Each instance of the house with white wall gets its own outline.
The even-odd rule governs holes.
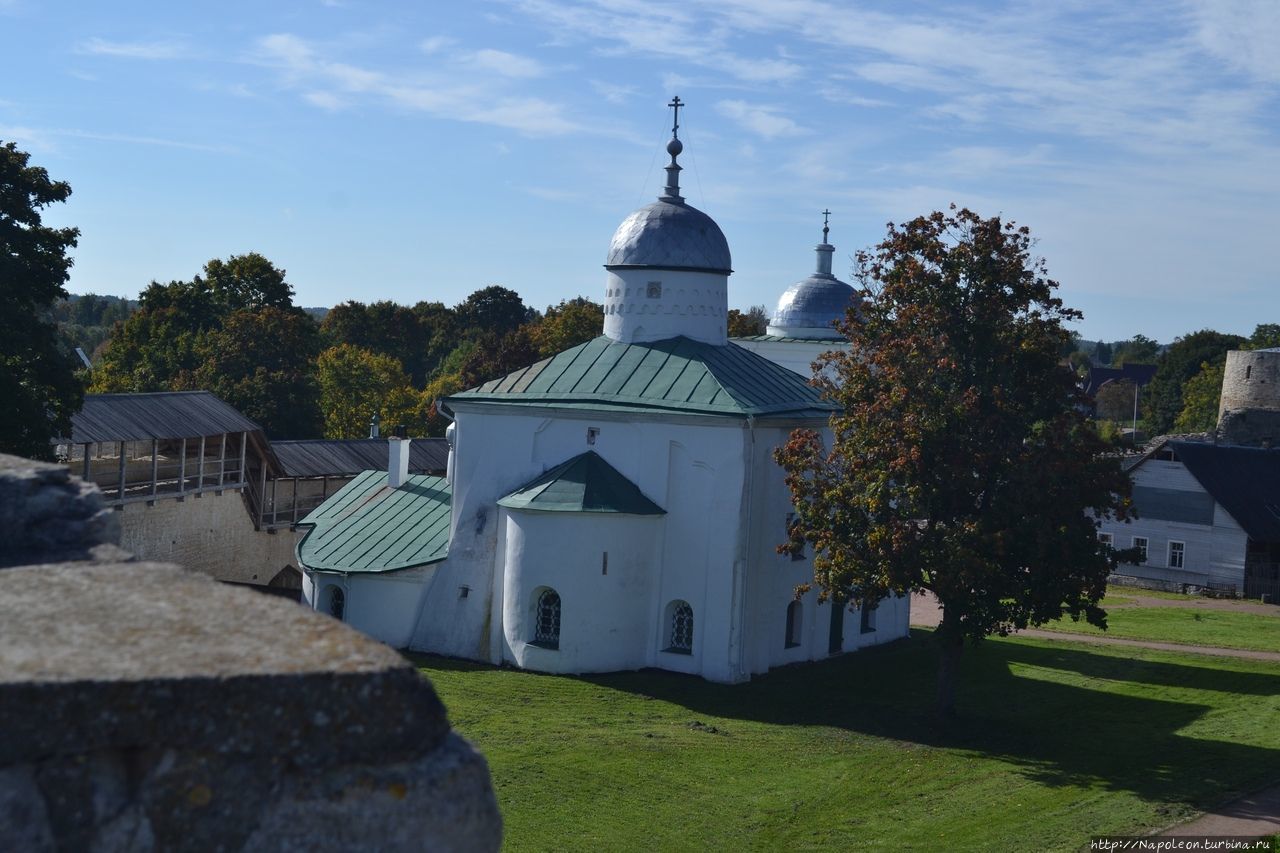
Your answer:
[[[1137,518],[1127,523],[1108,520],[1101,523],[1098,535],[1117,549],[1137,548],[1142,561],[1135,565],[1121,564],[1120,574],[1177,586],[1185,585],[1248,595],[1275,594],[1280,564],[1280,450],[1184,440],[1164,440],[1142,457],[1130,469]]]

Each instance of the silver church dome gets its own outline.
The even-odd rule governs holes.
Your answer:
[[[774,315],[767,327],[768,334],[809,339],[838,339],[842,337],[834,325],[836,321],[844,319],[849,308],[857,305],[859,300],[853,287],[837,279],[831,272],[834,247],[827,242],[829,229],[825,218],[830,211],[824,211],[823,241],[815,247],[817,258],[816,271],[806,278],[790,286],[779,299]]]
[[[848,309],[856,303],[854,288],[832,276],[822,276],[815,274],[790,286],[780,298],[774,315],[769,324],[770,332],[795,337],[824,338],[837,339],[842,336],[834,327],[835,321],[844,319]]]
[[[655,267],[667,269],[707,271],[727,274],[731,273],[731,258],[728,243],[722,231],[710,216],[680,201],[670,201],[664,198],[632,213],[620,224],[611,241],[605,267],[611,269],[618,267]]]

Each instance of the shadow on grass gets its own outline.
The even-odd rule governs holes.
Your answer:
[[[657,670],[584,677],[588,683],[672,702],[697,715],[782,725],[829,727],[918,745],[972,752],[1010,762],[1036,783],[1129,790],[1151,800],[1205,808],[1280,776],[1280,750],[1233,741],[1234,731],[1211,719],[1194,738],[1178,732],[1215,710],[1280,694],[1280,675],[1221,670],[1211,662],[1199,665],[1143,660],[1079,649],[994,641],[965,649],[959,698],[960,718],[942,722],[932,713],[937,652],[928,631],[914,630],[911,640],[818,663],[780,669],[741,685],[721,685]],[[1270,726],[1266,712],[1258,713],[1258,727]],[[1203,702],[1186,700],[1200,690]]]

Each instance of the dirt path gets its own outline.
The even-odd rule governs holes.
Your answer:
[[[1160,834],[1164,836],[1264,836],[1280,833],[1280,786],[1276,786],[1245,797],[1206,813],[1186,823],[1165,829]]]
[[[1130,593],[1129,589],[1112,587],[1115,596],[1133,601],[1106,604],[1107,609],[1146,607],[1176,608],[1229,611],[1276,617],[1280,617],[1280,606],[1255,602],[1225,599],[1193,598],[1185,600],[1151,597],[1142,595],[1140,589]]]

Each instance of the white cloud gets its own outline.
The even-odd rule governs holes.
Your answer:
[[[609,103],[622,104],[638,93],[638,88],[634,86],[610,83],[598,80],[591,80],[589,85]]]
[[[77,46],[76,51],[82,54],[110,56],[114,57],[149,60],[168,60],[184,58],[190,56],[190,50],[181,41],[128,42],[114,42],[95,37],[82,42]]]
[[[529,71],[515,61],[523,58],[497,51],[480,51],[497,76],[469,75],[462,81],[453,69],[434,74],[428,71],[389,73],[326,58],[316,45],[292,34],[275,34],[259,40],[259,62],[280,71],[284,86],[300,90],[305,100],[324,109],[337,109],[356,98],[372,99],[442,118],[504,127],[532,136],[562,135],[583,129],[564,116],[563,107],[546,99],[510,93],[509,75],[513,69]],[[507,73],[497,72],[497,67],[504,67]]]
[[[482,49],[471,54],[468,58],[469,64],[483,71],[488,71],[504,76],[518,78],[528,78],[542,76],[545,72],[541,64],[533,59],[494,49]]]
[[[451,46],[456,43],[456,40],[448,36],[437,35],[425,39],[420,42],[419,47],[420,51],[427,55],[435,54],[446,48]]]
[[[717,112],[734,121],[740,126],[766,139],[803,135],[808,132],[791,119],[779,114],[776,108],[767,106],[751,104],[740,100],[721,100],[716,105]]]

